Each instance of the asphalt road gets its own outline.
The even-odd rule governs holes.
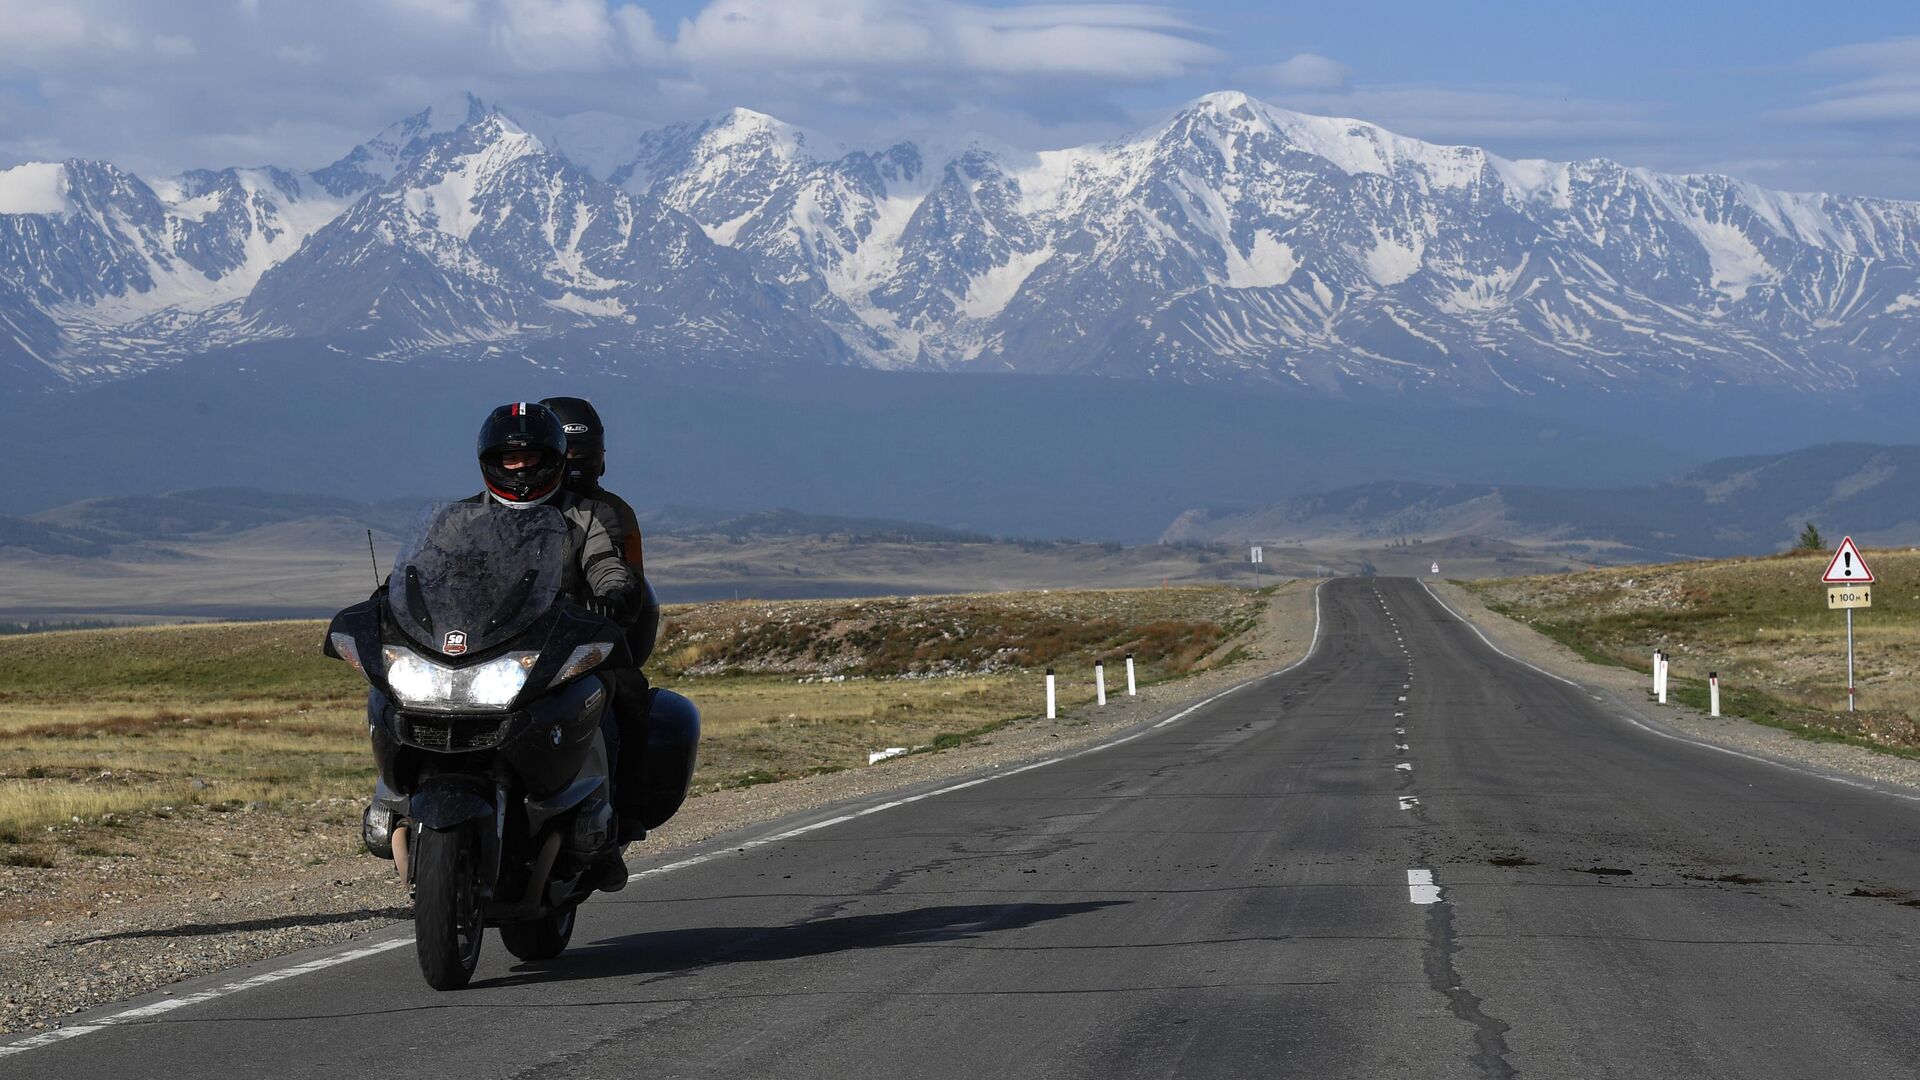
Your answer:
[[[587,905],[573,950],[547,965],[517,965],[492,939],[473,987],[447,995],[424,988],[409,945],[326,967],[339,949],[184,986],[159,1004],[252,978],[244,990],[130,1018],[0,1059],[0,1076],[115,1077],[1044,1077],[1903,1077],[1920,1075],[1920,911],[1902,890],[1920,887],[1920,802],[1659,737],[1625,719],[1623,705],[1501,657],[1411,580],[1339,580],[1324,587],[1322,635],[1307,662],[1119,745],[768,841],[872,803],[775,824]],[[84,1029],[126,1005],[74,1020]]]

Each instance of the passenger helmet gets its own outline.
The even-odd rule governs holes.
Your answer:
[[[597,486],[598,478],[605,473],[604,426],[592,404],[585,399],[574,397],[551,397],[539,403],[551,409],[561,422],[568,441],[569,459],[563,486],[576,492],[588,492]]]
[[[499,406],[489,415],[477,438],[477,453],[487,491],[495,501],[518,510],[544,504],[560,489],[566,464],[567,439],[561,421],[543,404],[522,402]],[[536,453],[537,460],[520,468],[508,469],[502,460],[514,451]]]

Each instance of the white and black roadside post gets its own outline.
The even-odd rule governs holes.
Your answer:
[[[1710,717],[1721,717],[1721,700],[1720,683],[1716,672],[1710,672],[1709,678],[1710,698]]]
[[[1056,706],[1056,692],[1055,673],[1052,668],[1047,668],[1045,674],[1046,696],[1046,716],[1048,720],[1057,719]]]
[[[1137,690],[1135,678],[1134,654],[1128,653],[1125,658],[1126,667],[1127,693],[1129,697],[1137,696]]]
[[[1095,668],[1097,699],[1097,704],[1103,708],[1106,703],[1106,681],[1103,661],[1096,661]]]
[[[1830,610],[1844,609],[1846,614],[1847,658],[1847,704],[1849,713],[1855,711],[1856,700],[1853,613],[1856,608],[1871,607],[1871,585],[1876,580],[1849,535],[1844,538],[1822,577],[1823,584],[1828,585],[1828,606]]]
[[[1652,664],[1652,690],[1657,697],[1660,693],[1661,675],[1661,652],[1656,648],[1653,653]]]
[[[1667,705],[1669,677],[1669,660],[1663,652],[1658,654],[1657,664],[1658,670],[1656,693],[1658,704]]]
[[[1250,563],[1252,567],[1256,588],[1258,585],[1258,580],[1263,559],[1263,548],[1259,545],[1253,545],[1250,549]]]

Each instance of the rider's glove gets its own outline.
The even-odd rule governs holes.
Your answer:
[[[620,623],[623,613],[622,606],[614,601],[599,597],[595,597],[586,601],[585,606],[590,613],[616,623]]]

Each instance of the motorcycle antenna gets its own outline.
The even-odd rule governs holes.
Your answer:
[[[367,532],[370,559],[373,565],[374,582],[376,590],[380,587],[380,576],[378,570],[378,564],[374,549],[374,542],[370,527]]]

